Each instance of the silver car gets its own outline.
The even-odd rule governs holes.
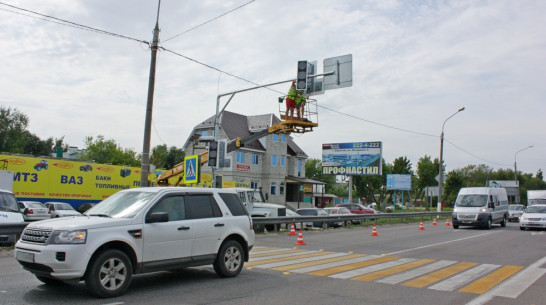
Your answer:
[[[520,218],[520,230],[524,230],[528,228],[537,228],[546,229],[546,204],[536,204],[527,207],[525,211]]]
[[[507,220],[511,222],[512,221],[519,221],[519,217],[523,214],[525,208],[524,205],[514,204],[508,206],[508,216]]]
[[[45,205],[49,210],[51,214],[51,218],[54,218],[70,216],[81,216],[82,214],[76,211],[70,204],[62,202],[46,202]]]
[[[25,221],[34,221],[47,219],[51,218],[51,213],[49,209],[45,205],[40,202],[34,201],[19,201],[18,203],[20,210],[24,212],[23,215]]]

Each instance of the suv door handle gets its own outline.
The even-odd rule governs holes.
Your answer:
[[[178,230],[189,230],[190,228],[191,227],[181,226],[183,227],[179,227]]]
[[[213,226],[217,227],[221,227],[225,225],[222,223],[217,223]]]

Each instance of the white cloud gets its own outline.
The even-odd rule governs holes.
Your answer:
[[[481,163],[494,167],[512,168],[516,151],[533,143],[535,147],[518,155],[518,170],[533,173],[546,167],[543,124],[546,66],[546,26],[542,13],[546,8],[544,1],[324,1],[264,1],[257,1],[205,25],[161,44],[165,48],[256,83],[267,83],[293,78],[297,60],[318,60],[320,69],[324,58],[353,53],[353,86],[317,96],[320,105],[352,116],[319,108],[319,126],[314,132],[295,137],[296,141],[311,157],[320,158],[321,143],[381,140],[384,144],[384,155],[388,163],[398,156],[408,156],[415,167],[420,157],[427,155],[437,158],[439,154],[439,137],[444,120],[464,105],[467,109],[450,120],[445,127],[446,139],[472,154],[494,163],[489,163],[466,153],[448,143],[443,148],[448,169]],[[103,135],[125,147],[141,151],[151,52],[145,44],[64,26],[0,10],[0,38],[5,54],[0,60],[0,104],[17,108],[30,117],[30,131],[43,138],[64,136],[67,143],[81,147],[86,136]],[[254,86],[165,51],[160,51],[158,55],[153,117],[152,146],[164,143],[181,147],[194,125],[214,114],[217,94]],[[152,1],[56,1],[8,1],[13,5],[141,40],[151,41],[158,5]],[[159,20],[162,42],[248,1],[163,1]],[[278,112],[277,97],[287,90],[286,84],[272,87],[276,92],[264,89],[237,94],[227,109],[249,115]],[[423,136],[375,125],[364,120],[436,136]],[[1,5],[0,9],[15,10]]]

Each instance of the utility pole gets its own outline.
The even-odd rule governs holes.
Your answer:
[[[145,124],[143,146],[141,168],[141,174],[140,187],[148,187],[148,177],[150,165],[150,144],[152,120],[153,100],[155,82],[156,62],[159,38],[159,26],[158,26],[160,6],[161,0],[159,0],[157,14],[156,23],[153,34],[153,40],[151,46],[151,60],[149,76],[149,80]]]

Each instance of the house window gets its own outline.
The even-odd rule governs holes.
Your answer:
[[[278,134],[273,134],[273,142],[278,142]]]
[[[257,154],[252,154],[252,163],[250,164],[259,164],[259,155]]]
[[[297,175],[299,177],[301,177],[302,167],[302,163],[301,158],[299,161],[298,159],[297,172],[298,170]]]
[[[205,137],[208,136],[208,132],[206,130],[202,130],[201,132],[201,136]]]
[[[281,138],[282,143],[286,143],[286,136],[287,135],[283,134],[282,133]]]
[[[281,184],[280,182],[279,193],[280,195],[284,195],[285,191],[285,184],[283,181]]]
[[[256,182],[250,182],[250,185],[251,189],[258,189],[258,183]]]
[[[272,195],[276,195],[276,183],[274,182],[271,183],[270,194]]]
[[[280,164],[283,168],[285,165],[285,156],[281,156],[280,160]]]
[[[277,155],[272,155],[272,161],[271,165],[273,166],[277,166]]]
[[[237,152],[237,163],[243,163],[245,162],[244,157],[244,152]]]

